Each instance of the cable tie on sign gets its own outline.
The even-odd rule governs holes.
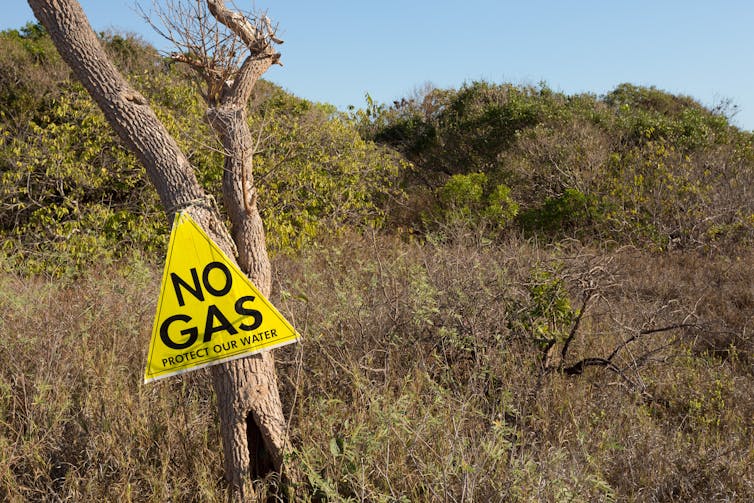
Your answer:
[[[206,194],[200,197],[177,204],[168,209],[168,214],[173,214],[178,212],[182,212],[191,207],[201,207],[215,213],[217,220],[222,224],[223,219],[216,200],[212,194]],[[227,239],[229,244],[235,257],[238,257],[239,253],[235,243],[232,239]]]
[[[188,208],[193,206],[202,207],[211,211],[216,211],[218,217],[220,214],[216,199],[210,194],[205,194],[205,195],[197,198],[179,203],[167,209],[169,214],[170,214],[186,210]]]

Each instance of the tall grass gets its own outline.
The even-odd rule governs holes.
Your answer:
[[[746,501],[754,499],[754,410],[750,328],[754,301],[749,279],[754,254],[747,250],[732,258],[678,252],[656,255],[630,248],[604,252],[570,241],[547,247],[514,238],[496,245],[462,239],[420,242],[382,236],[349,236],[276,259],[274,302],[303,334],[303,343],[276,351],[294,457],[309,486],[298,491],[298,500],[357,501]],[[141,381],[161,267],[136,260],[62,281],[2,274],[0,287],[0,499],[10,501],[226,501],[230,492],[222,479],[220,439],[208,377],[201,371],[144,387]],[[607,358],[618,349],[609,366],[587,365],[580,372],[565,372],[589,358]]]
[[[301,368],[288,392],[299,396],[293,416],[299,460],[319,494],[332,500],[387,501],[688,501],[732,500],[754,493],[754,471],[746,465],[753,457],[750,349],[751,287],[743,281],[752,255],[735,261],[687,255],[654,256],[631,248],[609,253],[566,242],[546,250],[530,242],[511,241],[496,247],[455,244],[406,244],[396,240],[357,240],[316,250],[294,261],[279,263],[280,284],[285,286],[286,308],[306,329]],[[593,294],[565,356],[565,365],[549,367],[541,339],[553,337],[558,354],[573,328],[586,289]],[[572,377],[557,371],[590,357],[606,357],[620,346],[614,370],[596,366]],[[542,299],[543,284],[560,284],[561,292]]]
[[[144,357],[154,309],[154,297],[159,287],[159,274],[137,261],[120,267],[94,271],[79,280],[70,279],[66,285],[38,278],[27,279],[4,274],[0,284],[3,338],[0,344],[0,499],[7,501],[223,501],[223,488],[219,440],[210,393],[194,379],[175,380],[162,386],[142,386]]]

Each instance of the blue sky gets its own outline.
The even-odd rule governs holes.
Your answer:
[[[467,0],[463,2],[416,0],[349,1],[255,0],[253,4],[280,25],[282,60],[285,66],[272,68],[265,77],[299,96],[344,108],[350,105],[363,106],[365,92],[379,102],[390,102],[430,83],[437,87],[457,87],[472,79],[533,85],[543,81],[557,92],[604,94],[623,82],[653,86],[670,92],[692,96],[708,107],[729,99],[739,108],[733,122],[743,129],[754,130],[754,0],[683,1],[540,0],[518,1]],[[112,29],[134,32],[163,49],[170,49],[135,12],[133,0],[80,1],[95,30]],[[0,29],[18,28],[33,17],[27,4],[21,0],[10,0],[0,20]],[[236,2],[245,9],[253,2]]]

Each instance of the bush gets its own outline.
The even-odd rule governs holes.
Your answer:
[[[164,214],[141,166],[119,143],[101,113],[78,83],[72,82],[56,51],[41,26],[31,25],[24,30],[3,32],[0,41],[13,62],[0,77],[0,235],[11,264],[28,272],[73,273],[88,263],[116,260],[136,251],[155,252],[165,247],[168,231]],[[292,97],[269,83],[260,82],[251,106],[250,125],[259,139],[255,176],[270,246],[282,250],[299,247],[317,238],[349,228],[379,227],[384,221],[386,207],[399,203],[403,195],[397,182],[408,164],[391,151],[360,138],[352,123],[329,108]],[[201,184],[221,202],[222,155],[203,117],[205,105],[179,67],[159,58],[155,50],[135,37],[106,33],[101,38],[111,56],[143,94],[194,165]]]
[[[470,229],[479,229],[486,233],[496,234],[503,230],[515,217],[518,213],[518,205],[510,196],[510,188],[502,184],[496,185],[490,184],[487,177],[484,173],[454,174],[438,191],[438,205],[434,210],[425,216],[425,224],[430,229],[437,229],[437,227],[460,226]]]
[[[260,138],[266,138],[255,161],[255,179],[259,187],[261,211],[268,233],[268,243],[276,249],[298,248],[328,233],[339,233],[348,228],[378,227],[384,222],[385,208],[404,198],[398,181],[408,165],[393,152],[361,138],[350,121],[334,113],[331,107],[298,99],[277,90],[253,110],[252,127],[258,130]]]
[[[576,189],[568,188],[560,196],[547,198],[540,207],[532,208],[521,214],[520,221],[524,229],[531,231],[542,231],[552,235],[561,235],[566,234],[576,229],[582,229],[588,227],[592,211],[593,204],[588,197]]]
[[[735,129],[719,110],[708,110],[690,98],[671,94],[652,88],[622,84],[602,98],[589,95],[564,96],[549,89],[477,82],[452,90],[431,90],[419,99],[402,100],[393,107],[372,106],[369,114],[360,114],[362,133],[401,151],[416,167],[407,173],[406,184],[416,210],[402,213],[415,221],[402,223],[427,232],[426,208],[437,208],[431,218],[442,221],[455,212],[455,221],[483,221],[487,199],[499,186],[511,189],[505,196],[518,205],[518,229],[552,240],[568,234],[581,239],[590,236],[657,249],[672,246],[737,246],[753,239],[754,200],[748,191],[732,189],[742,186],[744,178],[754,176],[754,156],[752,134]],[[492,225],[485,231],[487,239],[501,239],[500,227]]]

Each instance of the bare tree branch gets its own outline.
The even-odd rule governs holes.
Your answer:
[[[173,44],[177,50],[169,55],[174,61],[185,63],[199,75],[203,84],[202,95],[210,106],[222,103],[228,106],[245,106],[255,82],[273,64],[281,65],[280,54],[273,49],[273,44],[284,43],[276,34],[277,29],[266,15],[255,15],[251,13],[229,9],[223,0],[164,0],[160,2],[153,0],[152,10],[148,13],[139,5],[141,15],[157,33]]]
[[[684,323],[677,323],[669,326],[640,330],[618,345],[607,358],[608,361],[612,361],[618,353],[632,342],[639,338],[640,336],[669,331],[684,328],[692,328],[697,326],[696,324]]]
[[[581,307],[568,335],[565,340],[561,352],[561,365],[565,360],[570,345],[576,336],[582,319],[590,301],[594,295],[594,289],[590,288],[585,292]]]
[[[218,21],[227,27],[234,33],[241,37],[245,45],[251,49],[255,47],[262,51],[265,47],[263,44],[265,38],[258,28],[251,23],[243,14],[227,9],[223,0],[207,0],[208,9]]]

